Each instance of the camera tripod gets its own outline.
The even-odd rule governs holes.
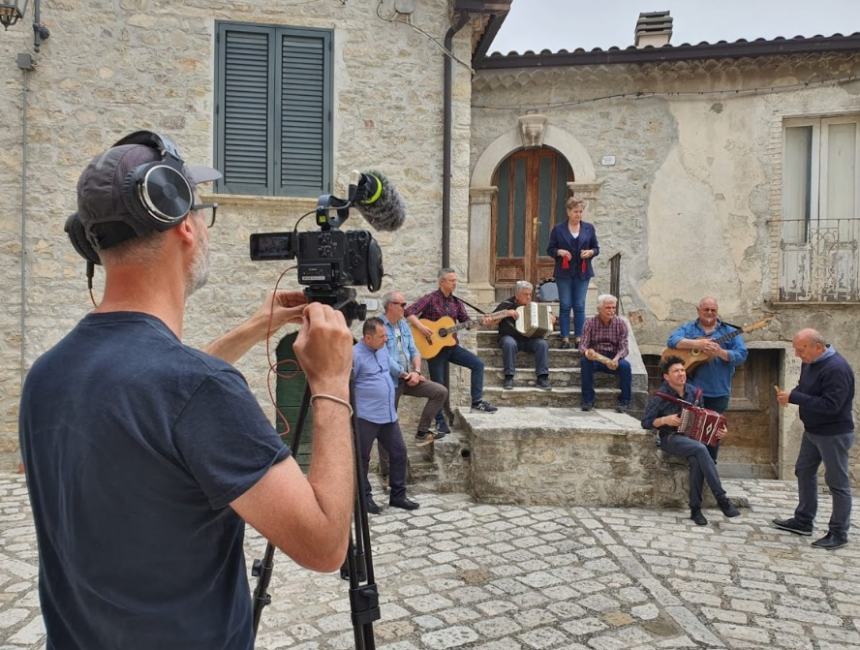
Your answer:
[[[349,594],[356,650],[375,650],[375,641],[371,624],[380,618],[378,591],[374,576],[365,494],[361,487],[360,478],[362,470],[357,433],[353,380],[350,380],[350,403],[353,409],[351,424],[355,464],[356,496],[353,521],[354,533],[350,533],[346,559],[340,573],[341,577],[350,581]],[[273,569],[274,545],[269,541],[262,559],[254,560],[251,574],[258,579],[253,595],[253,632],[256,637],[263,608],[272,601],[268,590]],[[355,291],[350,289],[339,289],[335,295],[315,292],[309,288],[305,290],[309,302],[323,302],[342,312],[348,324],[355,318],[364,319],[366,308],[355,302]],[[310,407],[310,388],[306,384],[289,448],[297,456],[301,443],[301,437]],[[280,341],[291,348],[297,334],[289,334]]]

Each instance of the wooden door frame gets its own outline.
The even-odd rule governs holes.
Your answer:
[[[555,215],[558,208],[557,201],[559,185],[563,183],[566,188],[574,179],[573,169],[563,154],[554,148],[545,146],[537,149],[521,149],[512,152],[501,161],[493,175],[493,186],[500,187],[499,174],[504,163],[509,162],[510,180],[514,178],[514,164],[517,159],[525,159],[526,166],[525,173],[526,178],[523,228],[524,238],[522,265],[522,277],[536,285],[541,281],[541,266],[547,267],[546,259],[541,265],[541,258],[548,257],[538,250],[541,222],[537,213],[539,202],[540,163],[546,152],[552,153],[555,163],[552,168],[552,172],[554,182],[550,196],[551,206],[548,214]],[[497,242],[499,215],[499,192],[495,192],[491,204],[491,226],[490,230],[492,281],[493,286],[505,285],[507,279],[499,279],[498,274],[499,259],[513,260],[521,258],[498,258],[497,253]],[[569,177],[565,179],[557,178],[557,162],[560,158],[568,164]],[[512,205],[509,211],[508,234],[509,242],[513,238],[515,230],[514,211]],[[513,191],[507,200],[513,204]],[[507,187],[514,188],[513,182],[509,182]],[[550,223],[549,228],[556,224]]]

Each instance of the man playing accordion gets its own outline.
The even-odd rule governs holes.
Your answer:
[[[644,429],[656,429],[659,434],[659,445],[663,451],[669,454],[686,458],[689,466],[689,502],[691,513],[690,518],[699,526],[707,525],[707,520],[701,511],[703,486],[706,481],[725,517],[735,517],[740,514],[727,496],[722,486],[715,463],[705,444],[678,432],[681,421],[682,405],[666,399],[655,394],[649,398],[641,424]],[[658,392],[677,397],[692,404],[697,400],[697,388],[686,381],[686,373],[683,361],[679,357],[671,356],[661,362],[660,367],[664,380]],[[723,428],[717,437],[722,438],[726,432]]]

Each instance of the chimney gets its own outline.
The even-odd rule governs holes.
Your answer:
[[[669,44],[672,34],[672,18],[669,11],[660,11],[656,12],[641,12],[637,21],[635,32],[635,39],[634,43],[637,48],[643,48],[647,46],[660,47]]]

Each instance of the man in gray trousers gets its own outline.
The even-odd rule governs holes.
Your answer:
[[[854,393],[854,373],[845,359],[814,329],[802,329],[793,338],[794,353],[802,362],[800,378],[797,387],[790,391],[777,389],[777,402],[784,407],[789,403],[798,405],[800,418],[805,428],[795,468],[798,484],[799,502],[793,517],[784,520],[774,519],[773,524],[777,528],[801,535],[811,536],[817,509],[817,473],[821,462],[825,467],[825,480],[832,497],[832,512],[827,535],[813,542],[812,546],[832,550],[847,544],[852,501],[849,471],[849,452],[854,440],[854,428],[852,412]]]

